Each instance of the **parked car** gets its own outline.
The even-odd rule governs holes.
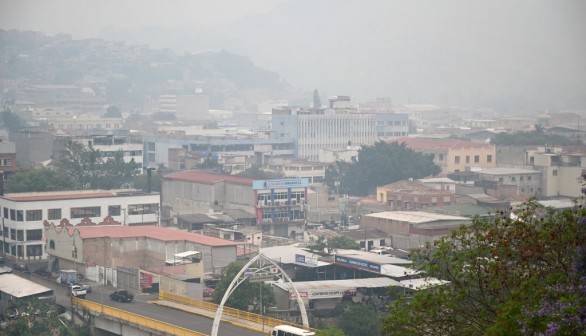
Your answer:
[[[110,294],[110,296],[111,300],[115,301],[124,302],[131,302],[134,298],[134,296],[126,290],[118,290]]]

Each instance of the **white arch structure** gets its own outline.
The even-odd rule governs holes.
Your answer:
[[[223,312],[224,305],[230,296],[239,285],[250,277],[259,274],[266,273],[269,268],[275,266],[280,273],[274,274],[284,280],[295,293],[297,303],[298,303],[302,318],[302,322],[305,327],[309,327],[307,313],[302,299],[300,296],[298,291],[289,277],[281,268],[281,267],[272,260],[261,253],[259,253],[242,267],[238,274],[234,278],[227,289],[216,312],[212,327],[212,331],[210,336],[217,336],[222,314]],[[255,269],[249,274],[245,274],[246,270],[257,261],[264,262],[260,267]],[[267,261],[267,265],[263,264]]]

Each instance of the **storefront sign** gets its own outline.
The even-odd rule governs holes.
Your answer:
[[[361,260],[342,256],[336,255],[335,258],[335,263],[338,264],[351,267],[367,270],[368,271],[380,273],[381,271],[381,265],[377,264],[366,261]]]
[[[308,180],[305,178],[298,178],[296,179],[289,179],[267,180],[257,180],[253,181],[253,190],[273,189],[286,188],[305,187],[309,186],[308,185]]]
[[[299,254],[295,254],[295,262],[299,264],[311,265],[312,266],[317,266],[317,258],[312,256],[308,256]]]

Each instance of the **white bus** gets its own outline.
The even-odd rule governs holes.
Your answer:
[[[274,327],[271,336],[314,336],[315,332],[302,329],[286,325],[279,325]]]

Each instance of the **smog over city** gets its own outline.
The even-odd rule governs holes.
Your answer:
[[[181,335],[270,336],[539,335],[586,335],[586,0],[0,0],[0,335]]]

